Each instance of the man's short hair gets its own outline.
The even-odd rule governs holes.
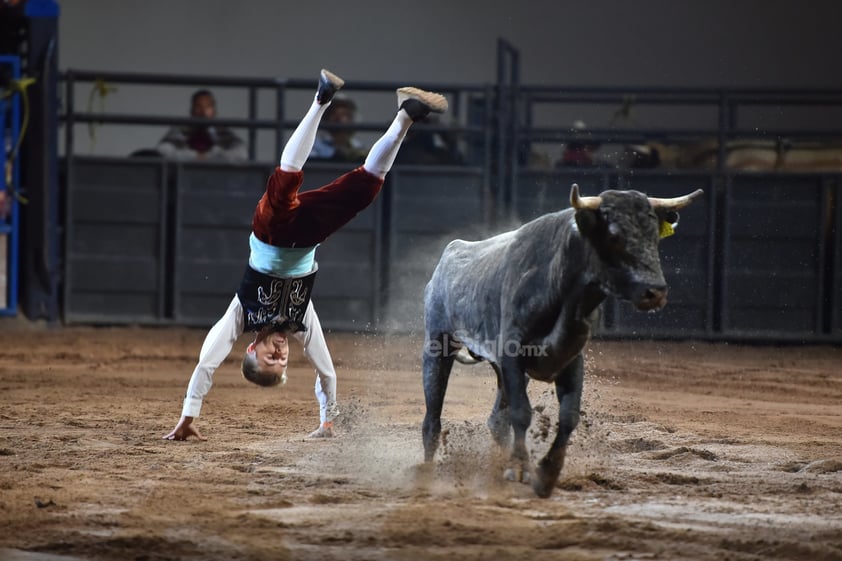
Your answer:
[[[215,98],[213,94],[210,90],[206,89],[199,89],[192,94],[190,99],[191,103],[191,107],[193,106],[198,98],[203,96],[207,96],[214,100],[215,103]]]
[[[242,373],[244,378],[249,381],[260,386],[267,387],[275,386],[285,381],[286,375],[280,376],[274,373],[264,373],[260,371],[259,365],[255,350],[245,351],[241,367]]]
[[[351,110],[353,112],[357,112],[357,105],[351,98],[341,94],[336,94],[330,104],[325,111],[323,118],[330,118],[331,114],[340,109],[346,108]]]

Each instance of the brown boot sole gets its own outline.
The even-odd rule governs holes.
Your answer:
[[[416,99],[428,106],[433,113],[444,113],[448,108],[448,101],[443,95],[413,87],[402,87],[397,90],[398,102],[398,108],[408,99]]]
[[[335,74],[325,69],[321,69],[321,72],[325,77],[333,86],[335,90],[341,89],[344,85],[344,80]]]

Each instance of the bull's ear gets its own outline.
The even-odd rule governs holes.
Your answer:
[[[579,230],[583,237],[590,238],[594,235],[599,221],[598,210],[581,209],[576,211],[575,216],[576,223]]]
[[[659,219],[659,237],[664,238],[674,234],[675,229],[678,225],[679,219],[679,212],[672,210],[657,209],[656,213]]]
[[[662,221],[672,224],[676,225],[679,220],[679,212],[672,210],[665,210],[657,209],[656,213]]]

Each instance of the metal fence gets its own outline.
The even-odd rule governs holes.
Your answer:
[[[18,296],[19,200],[20,180],[19,142],[21,134],[21,94],[10,87],[0,91],[0,140],[3,144],[3,168],[0,172],[0,317],[17,314]],[[17,56],[0,56],[0,73],[12,82],[21,79],[21,62]]]
[[[222,314],[236,290],[247,261],[251,216],[271,170],[260,164],[232,165],[200,163],[169,163],[162,160],[76,157],[72,163],[72,180],[67,186],[64,304],[64,320],[69,323],[210,325]],[[320,266],[314,298],[325,326],[337,329],[416,328],[423,313],[419,296],[445,242],[455,236],[482,235],[486,221],[487,196],[482,169],[470,167],[433,168],[403,166],[390,175],[378,200],[320,246],[317,256]],[[304,190],[321,186],[349,169],[346,164],[311,164],[306,168]]]
[[[716,164],[708,169],[538,168],[523,156],[535,142],[569,142],[575,134],[564,127],[536,127],[535,103],[612,103],[628,98],[615,89],[531,88],[517,84],[517,72],[503,65],[497,85],[420,85],[448,92],[463,117],[455,129],[471,156],[465,166],[394,166],[378,201],[318,249],[320,270],[313,298],[326,327],[345,330],[422,329],[422,290],[445,244],[454,238],[476,239],[516,226],[541,214],[566,207],[571,182],[579,183],[584,194],[595,194],[607,188],[637,189],[653,196],[676,196],[703,187],[706,197],[682,211],[678,234],[662,241],[662,262],[671,289],[669,306],[657,314],[638,314],[625,303],[611,299],[603,306],[598,336],[818,342],[842,342],[842,192],[842,173],[747,172],[727,169],[721,145]],[[158,159],[81,157],[73,154],[73,122],[171,124],[172,118],[76,113],[66,115],[66,201],[63,311],[65,322],[209,325],[221,314],[236,289],[245,263],[251,214],[273,164],[251,162],[240,165],[166,162]],[[709,90],[632,91],[637,103],[705,106],[701,113],[713,121],[713,128],[596,128],[591,132],[604,142],[622,143],[713,134],[723,142],[748,133],[741,112],[756,105],[814,100],[842,105],[842,95],[777,93]],[[256,119],[220,123],[252,129],[272,128],[278,150],[287,131],[297,124],[284,118],[285,94],[295,88],[312,88],[310,81],[245,82],[240,84],[251,91],[268,86],[276,91],[277,118],[270,122]],[[348,169],[349,165],[310,162],[305,169],[305,188],[322,185]],[[69,99],[72,84],[104,78],[146,82],[162,81],[160,77],[73,72],[65,76]],[[198,77],[162,80],[213,85],[215,81]],[[395,84],[368,83],[362,89],[391,90]],[[382,130],[382,124],[362,123],[361,129]],[[820,138],[834,131],[815,132]]]

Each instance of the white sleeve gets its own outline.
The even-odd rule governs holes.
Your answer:
[[[196,151],[187,146],[187,140],[183,132],[177,127],[173,127],[167,131],[166,135],[156,146],[157,151],[165,158],[180,161],[196,160],[198,155]]]
[[[239,144],[226,149],[217,145],[213,146],[206,154],[206,159],[213,161],[221,161],[234,163],[246,161],[248,158],[248,154],[245,145]]]
[[[212,378],[215,371],[230,353],[234,344],[243,331],[243,311],[239,298],[235,295],[224,315],[211,329],[205,339],[200,352],[199,361],[191,376],[183,406],[182,415],[195,418],[199,416],[203,400],[212,386]]]
[[[173,160],[182,161],[190,161],[198,159],[198,152],[189,148],[177,148],[171,144],[163,142],[157,145],[156,149],[162,157]]]

